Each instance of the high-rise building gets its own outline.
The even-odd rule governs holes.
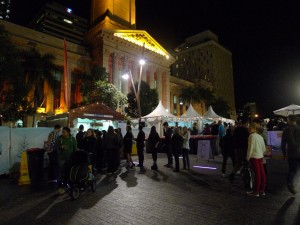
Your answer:
[[[187,38],[186,38],[184,42],[175,49],[175,56],[176,62],[171,67],[171,75],[183,79],[196,83],[202,80],[208,81],[212,83],[213,90],[217,97],[223,98],[229,105],[231,109],[230,113],[231,117],[235,118],[235,108],[234,85],[233,79],[232,56],[231,52],[220,44],[217,37],[219,36],[208,30]]]
[[[0,19],[7,20],[11,19],[10,18],[11,2],[10,0],[1,0],[0,3]]]
[[[88,20],[73,14],[72,9],[65,7],[54,2],[51,3],[48,3],[43,7],[35,18],[29,23],[28,27],[47,34],[60,38],[64,39],[64,38],[68,41],[75,43],[80,44],[84,43],[84,39],[88,29]]]

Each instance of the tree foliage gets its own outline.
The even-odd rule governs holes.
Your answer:
[[[31,89],[33,89],[33,119],[32,126],[35,127],[35,113],[37,109],[43,102],[45,97],[44,94],[44,82],[46,81],[52,89],[55,89],[55,80],[53,72],[57,67],[54,63],[55,57],[54,55],[47,53],[43,55],[35,48],[30,48],[32,49],[21,51],[22,63],[22,67],[24,70],[24,84],[31,86]]]
[[[151,89],[149,85],[145,81],[141,81],[140,92],[140,93],[141,115],[144,116],[152,112],[158,104],[158,94],[156,90],[157,89]],[[128,106],[124,109],[127,114],[127,115],[133,118],[138,118],[139,116],[138,114],[137,103],[133,87],[131,87],[130,91],[127,96],[128,100]],[[136,81],[135,85],[136,91],[138,87],[138,83]]]
[[[123,105],[127,103],[127,97],[116,88],[116,86],[108,82],[108,73],[104,70],[106,69],[97,65],[93,65],[90,73],[86,73],[81,75],[82,83],[81,87],[81,91],[85,104],[88,104],[97,102],[101,102],[113,109],[116,110],[118,106],[118,104]]]
[[[230,108],[228,104],[223,98],[219,97],[217,98],[216,98],[212,104],[212,106],[215,112],[219,115],[226,118],[230,118],[230,113],[229,115]]]
[[[38,105],[42,103],[44,96],[43,89],[45,79],[51,87],[54,88],[54,77],[52,73],[53,69],[56,68],[54,61],[55,57],[50,54],[46,54],[42,55],[37,49],[21,50],[17,49],[12,43],[9,35],[5,28],[0,27],[0,102],[1,114],[4,121],[15,121],[19,119],[24,119],[25,116],[34,114]],[[29,94],[31,90],[34,90],[33,98]]]
[[[182,90],[181,97],[183,98],[185,102],[190,103],[200,103],[204,102],[206,107],[206,108],[210,106],[211,105],[216,113],[221,116],[224,117],[229,118],[229,112],[230,108],[228,104],[223,98],[219,97],[215,97],[215,96],[214,92],[207,88],[203,88],[195,86],[196,87],[189,87]]]

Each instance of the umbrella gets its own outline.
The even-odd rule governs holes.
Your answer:
[[[275,115],[285,116],[286,117],[290,115],[295,115],[300,114],[300,106],[298,105],[297,105],[294,104],[290,105],[286,107],[273,111]]]

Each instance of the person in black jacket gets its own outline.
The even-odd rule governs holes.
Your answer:
[[[242,166],[246,161],[248,144],[248,138],[249,134],[248,127],[248,121],[245,117],[240,124],[234,130],[233,136],[234,138],[234,149],[235,153],[236,163],[231,174],[230,175],[230,181],[233,182],[235,174]]]
[[[168,168],[172,167],[173,162],[172,153],[171,139],[172,135],[172,129],[169,127],[168,122],[164,122],[163,124],[164,132],[164,140],[165,148],[168,160],[168,163],[165,165],[163,166],[170,167]]]
[[[296,174],[298,169],[298,165],[300,165],[300,127],[296,122],[296,117],[293,115],[289,115],[288,118],[288,127],[283,131],[282,138],[281,147],[284,158],[285,160],[287,156],[289,168],[287,180],[287,186],[289,190],[292,194],[296,194],[296,192],[294,188],[294,178]]]
[[[174,172],[179,172],[179,156],[181,153],[183,145],[183,140],[184,142],[182,135],[181,137],[180,129],[181,128],[177,127],[175,128],[175,132],[171,139],[172,152],[174,156],[175,162],[175,168]]]
[[[144,168],[144,164],[143,166],[144,160],[144,155],[145,139],[145,134],[143,130],[143,126],[141,125],[139,125],[139,131],[136,142],[137,147],[137,151],[139,160],[138,168],[139,166],[142,170]]]
[[[148,137],[148,145],[152,154],[153,164],[151,167],[152,170],[158,170],[157,161],[157,150],[160,138],[156,130],[156,127],[152,125],[150,133]]]
[[[96,135],[93,129],[88,129],[84,136],[82,143],[82,147],[84,150],[85,151],[89,153],[89,159],[92,166],[93,164],[93,168],[95,171],[96,167],[96,161],[97,147],[97,140]]]
[[[80,150],[83,150],[83,139],[85,134],[84,130],[84,126],[82,124],[79,126],[78,133],[76,135],[77,148]]]
[[[123,138],[123,148],[125,156],[127,160],[127,167],[131,168],[133,169],[135,165],[131,157],[132,151],[132,146],[134,138],[133,134],[132,133],[132,128],[129,126],[127,126],[126,129],[127,132]]]
[[[231,129],[227,129],[226,132],[225,136],[221,139],[219,143],[222,153],[223,158],[222,169],[222,176],[225,177],[226,177],[226,166],[228,158],[230,158],[234,168],[235,164],[234,146],[234,142],[232,133]]]

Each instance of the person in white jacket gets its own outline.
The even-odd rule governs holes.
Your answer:
[[[265,152],[266,146],[265,148],[265,143],[262,137],[262,136],[255,132],[257,127],[255,123],[251,123],[253,124],[250,124],[249,129],[250,134],[248,140],[247,160],[250,162],[252,167],[255,174],[254,188],[253,191],[246,193],[249,195],[257,197],[261,196],[265,196],[266,177],[263,165],[263,153]]]

